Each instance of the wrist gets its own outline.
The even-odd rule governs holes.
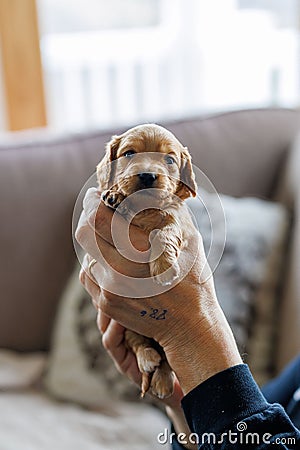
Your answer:
[[[203,313],[200,320],[193,320],[192,327],[185,329],[183,333],[176,334],[176,339],[170,341],[163,347],[170,365],[174,371],[178,379],[184,394],[185,395],[198,385],[217,373],[222,371],[228,368],[243,363],[238,351],[236,343],[231,330],[221,308],[217,304],[214,308],[210,309],[209,313]]]

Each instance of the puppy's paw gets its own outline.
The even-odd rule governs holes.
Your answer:
[[[180,273],[180,269],[178,264],[176,261],[172,266],[167,268],[166,270],[161,273],[157,273],[157,266],[154,271],[153,273],[152,271],[152,276],[153,276],[157,284],[164,286],[171,285],[173,281],[174,281],[178,278]],[[159,268],[160,271],[163,268]]]
[[[167,271],[166,271],[161,274],[155,275],[154,278],[157,284],[164,286],[167,286],[172,284],[179,276],[179,268],[171,266]]]
[[[174,391],[174,376],[173,372],[167,362],[163,361],[159,367],[155,371],[153,374],[150,385],[152,393],[159,398],[162,399],[170,397]]]
[[[161,360],[161,356],[154,348],[150,347],[145,347],[141,346],[138,350],[136,354],[137,361],[139,369],[142,374],[141,393],[141,398],[145,397],[145,393],[149,390],[153,372],[159,367]]]
[[[123,194],[122,194],[117,191],[109,190],[107,190],[102,193],[102,200],[106,206],[111,207],[109,208],[117,209],[124,199],[125,198]]]
[[[140,372],[145,373],[152,373],[159,365],[161,361],[161,356],[154,348],[150,347],[145,347],[141,346],[136,353],[136,356],[138,365]]]

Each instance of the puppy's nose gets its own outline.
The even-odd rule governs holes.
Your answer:
[[[147,187],[151,187],[156,179],[157,177],[158,176],[154,173],[150,172],[146,172],[144,173],[139,173],[138,176],[140,180],[143,185],[143,186]]]

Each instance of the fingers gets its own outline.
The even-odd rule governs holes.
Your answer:
[[[81,283],[93,299],[98,299],[100,295],[101,291],[99,285],[95,282],[97,281],[93,278],[93,274],[91,273],[92,269],[92,267],[89,271],[89,264],[91,260],[90,256],[86,254],[84,257],[82,264],[82,267],[80,271],[79,278]]]
[[[119,254],[118,250],[104,239],[98,235],[95,231],[90,225],[85,216],[85,212],[83,211],[80,218],[76,233],[76,238],[79,243],[84,250],[95,259],[100,263],[94,270],[95,276],[100,275],[99,272],[101,268],[101,264],[104,268],[108,263],[109,266],[117,269],[117,267],[122,267],[126,266],[126,260],[123,256]]]
[[[110,317],[103,312],[100,308],[101,300],[101,288],[98,284],[94,277],[93,273],[96,265],[98,266],[100,265],[96,262],[93,266],[89,266],[92,259],[90,255],[86,254],[83,259],[82,266],[79,276],[80,281],[89,294],[92,298],[93,305],[97,311],[97,324],[99,331],[103,334],[106,330],[110,322]]]
[[[121,356],[117,358],[118,360],[122,356],[125,346],[120,344],[124,344],[124,338],[125,328],[117,322],[111,318],[110,323],[105,332],[102,339],[104,347],[109,351],[116,357]]]
[[[141,375],[139,371],[135,357],[132,352],[128,350],[125,344],[124,337],[125,328],[105,314],[99,307],[99,300],[101,293],[99,286],[92,279],[87,273],[87,270],[90,259],[90,255],[85,255],[83,264],[84,268],[81,269],[80,276],[80,281],[91,296],[93,304],[97,312],[97,325],[99,330],[102,334],[103,345],[113,360],[116,367],[120,373],[124,374],[137,384],[140,385],[141,381]]]
[[[105,206],[101,201],[101,196],[99,192],[96,188],[90,188],[87,192],[84,198],[83,203],[83,210],[88,223],[91,228],[109,244],[113,245],[113,240],[111,234],[111,222],[113,215],[113,210]]]
[[[125,328],[118,323],[114,320],[110,320],[110,321],[102,337],[103,346],[107,351],[113,360],[118,370],[122,373],[129,377],[131,380],[140,385],[141,381],[141,374],[138,368],[135,356],[132,352],[127,349],[124,338],[125,332]]]
[[[97,325],[102,335],[102,342],[104,347],[112,359],[118,371],[126,376],[131,380],[140,386],[141,380],[141,374],[138,368],[135,355],[131,351],[127,349],[124,338],[125,334],[125,328],[117,322],[106,315],[98,308],[98,305],[96,301],[96,308],[98,309],[97,320]]]
[[[108,243],[105,239],[103,239],[96,233],[94,228],[89,223],[84,211],[82,211],[75,234],[76,239],[80,245],[87,253],[100,262],[103,261],[103,254],[110,254],[110,252],[114,247]]]
[[[113,218],[114,224],[114,229],[117,234],[118,230],[127,230],[128,225],[127,221],[118,213],[114,214],[114,210],[107,208],[101,200],[100,192],[95,188],[90,188],[85,195],[83,202],[83,212],[80,217],[75,235],[76,239],[79,243],[88,253],[93,254],[86,246],[88,240],[87,239],[86,234],[89,228],[91,229],[93,235],[96,235],[111,245],[114,246],[114,239],[112,235],[112,229],[111,224]],[[149,249],[149,243],[147,234],[142,230],[135,226],[129,226],[129,232],[130,240],[136,249],[142,252]],[[93,237],[92,242],[95,243],[96,237]]]
[[[95,301],[96,305],[96,309],[98,310],[97,319],[97,324],[99,331],[103,334],[105,333],[111,321],[110,317],[103,313],[99,308],[98,304]],[[94,305],[95,307],[95,304]]]

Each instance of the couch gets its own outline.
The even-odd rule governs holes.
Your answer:
[[[97,163],[103,154],[105,145],[112,135],[123,130],[89,131],[77,133],[64,133],[47,129],[10,134],[4,132],[0,137],[0,209],[1,213],[0,236],[1,253],[0,266],[0,348],[12,351],[21,357],[40,355],[46,359],[51,343],[51,337],[59,300],[74,266],[75,256],[72,243],[71,224],[73,206],[83,184],[94,171]],[[213,183],[218,191],[234,197],[257,197],[280,202],[292,213],[293,220],[286,248],[286,261],[281,288],[278,312],[278,337],[274,361],[277,371],[300,350],[300,185],[298,181],[300,168],[300,142],[297,146],[297,134],[300,128],[300,111],[284,109],[258,109],[228,112],[205,117],[190,118],[164,123],[190,150],[194,164],[201,168]],[[5,435],[9,443],[6,448],[0,441],[0,450],[18,450],[18,440],[14,447],[8,437],[19,434],[25,449],[46,449],[56,442],[56,449],[83,448],[78,440],[78,448],[62,437],[65,431],[60,422],[71,417],[77,427],[75,417],[81,413],[77,406],[60,404],[61,420],[57,422],[58,436],[55,441],[55,419],[60,417],[56,411],[55,401],[47,397],[40,386],[8,390],[0,393],[0,409],[7,408],[13,416],[17,410],[26,415],[30,404],[34,405],[32,414],[43,431],[47,428],[47,413],[51,430],[46,441],[36,432],[28,435],[25,423],[7,421]],[[144,409],[142,414],[130,404],[130,414],[137,417],[144,414],[147,422],[163,428],[167,422],[159,412]],[[94,436],[94,443],[84,448],[126,448],[126,443],[115,447],[109,442],[102,447]],[[96,412],[86,411],[81,424],[100,420]],[[157,448],[146,440],[137,449]],[[128,448],[136,448],[130,442]]]

